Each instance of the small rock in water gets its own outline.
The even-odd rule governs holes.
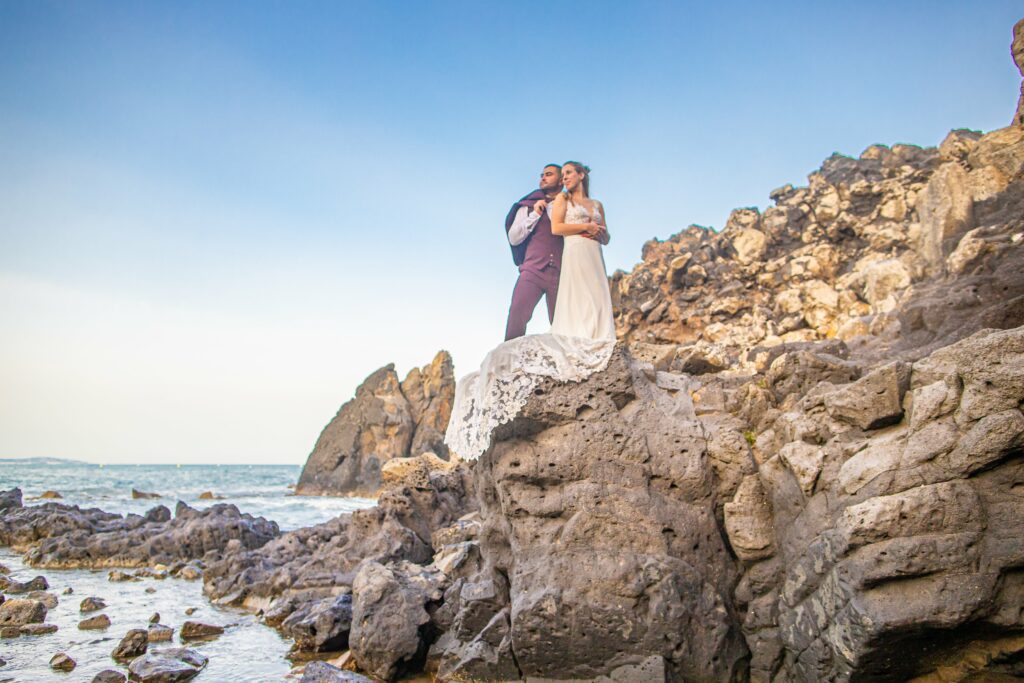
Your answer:
[[[199,500],[220,500],[224,497],[215,494],[210,491],[203,491],[199,496]]]
[[[62,499],[63,497],[60,493],[54,490],[48,490],[40,494],[39,498],[44,499]]]
[[[338,668],[322,661],[311,661],[306,665],[300,683],[372,683],[372,679],[366,677],[354,672]]]
[[[135,576],[121,570],[112,570],[108,575],[108,580],[112,582],[140,581],[141,579]]]
[[[69,587],[65,588],[63,592],[61,593],[64,595],[70,595],[74,593],[73,588],[69,586]]]
[[[149,619],[149,623],[151,624],[155,624],[159,623],[160,619],[160,615],[158,612],[154,612]]]
[[[188,648],[180,647],[154,651],[133,660],[128,667],[132,680],[148,683],[176,682],[189,680],[196,676],[208,664],[208,658],[196,651]]]
[[[66,671],[72,671],[77,665],[75,661],[65,653],[61,652],[54,655],[50,661],[50,667],[55,670]]]
[[[91,679],[90,683],[125,683],[126,677],[121,672],[114,670],[108,669],[100,672]]]
[[[151,586],[145,589],[145,593],[151,594],[156,592],[156,588],[155,588]]]
[[[196,566],[189,564],[182,568],[179,573],[179,577],[186,580],[191,581],[197,580],[202,578],[202,571]]]
[[[7,593],[14,594],[28,593],[34,591],[46,591],[49,587],[47,580],[42,576],[38,576],[27,582],[10,581],[5,590]]]
[[[83,599],[80,605],[80,612],[85,613],[104,609],[107,605],[103,599],[96,597],[88,597]]]
[[[15,638],[21,635],[19,626],[6,626],[4,627],[0,627],[0,639]]]
[[[171,641],[173,637],[174,629],[171,627],[159,624],[152,624],[148,630],[148,640],[150,643]]]
[[[198,608],[194,607],[190,607],[185,609],[185,614],[189,616],[193,615],[197,610]]]
[[[155,493],[140,491],[134,488],[131,489],[132,499],[151,499],[162,498],[159,494]]]
[[[89,630],[104,629],[110,626],[111,622],[110,618],[104,614],[95,616],[79,621],[78,628],[82,630]]]
[[[36,623],[22,625],[19,630],[20,635],[33,636],[45,635],[57,632],[59,627],[55,624],[37,623]]]
[[[47,607],[40,601],[28,599],[9,599],[0,605],[0,626],[18,626],[30,623],[40,623],[44,621],[47,613]]]
[[[218,636],[224,632],[224,628],[220,626],[207,624],[201,622],[187,621],[181,626],[180,635],[182,639],[205,638]]]
[[[140,629],[130,629],[117,646],[112,652],[111,656],[115,659],[120,660],[126,660],[134,658],[146,653],[148,645],[148,634],[146,630]]]

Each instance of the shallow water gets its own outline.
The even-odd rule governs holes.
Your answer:
[[[45,576],[59,604],[47,614],[46,622],[59,625],[57,633],[0,640],[0,656],[9,663],[0,668],[0,682],[88,681],[102,669],[115,668],[127,675],[126,667],[115,662],[109,655],[125,633],[132,628],[146,628],[152,612],[160,612],[160,623],[176,629],[173,642],[153,644],[152,649],[182,645],[177,635],[184,620],[194,620],[226,627],[225,633],[215,640],[188,644],[210,658],[207,668],[193,680],[203,683],[280,681],[297,679],[286,656],[292,643],[243,610],[215,607],[202,596],[202,583],[172,578],[161,580],[147,578],[137,582],[109,582],[107,570],[42,570],[26,566],[12,549],[0,546],[0,562],[12,570],[14,579],[24,582],[38,575]],[[219,502],[233,503],[242,511],[276,521],[284,531],[328,521],[340,514],[375,505],[373,499],[293,496],[287,485],[297,482],[300,466],[260,465],[93,465],[80,462],[0,461],[0,490],[21,487],[26,506],[46,502],[35,497],[51,489],[61,493],[60,503],[100,508],[108,512],[140,514],[161,503],[173,510],[178,499],[200,509]],[[49,659],[59,651],[68,654],[79,665],[69,674],[49,669]],[[81,631],[77,627],[80,620],[105,613],[111,620],[111,626],[102,631]],[[79,611],[80,602],[87,596],[103,597],[109,607],[83,616]],[[161,494],[159,499],[131,499],[131,489]],[[215,501],[198,499],[205,490],[223,498]],[[191,617],[184,614],[187,607],[198,608]],[[75,593],[66,596],[61,594],[69,585]],[[147,594],[147,586],[157,590]]]
[[[342,514],[374,505],[376,500],[364,498],[294,496],[288,486],[297,482],[302,467],[295,465],[101,465],[74,462],[44,463],[37,461],[0,460],[0,490],[21,487],[26,505],[47,502],[35,498],[45,491],[54,490],[62,495],[61,503],[100,508],[107,512],[143,514],[156,505],[165,505],[173,511],[178,500],[200,509],[216,503],[234,503],[241,511],[275,520],[284,531],[320,523]],[[131,499],[131,488],[161,495],[156,499]],[[218,500],[200,500],[199,495],[207,490],[223,498]]]
[[[181,646],[178,634],[183,621],[192,620],[224,626],[226,631],[217,640],[187,644],[210,658],[207,668],[193,680],[200,682],[245,681],[286,681],[291,667],[285,658],[291,643],[272,629],[260,623],[256,617],[239,610],[215,607],[202,596],[202,582],[170,578],[163,580],[147,579],[137,582],[109,582],[107,570],[40,570],[25,566],[18,555],[5,548],[0,548],[0,562],[11,569],[15,578],[24,581],[43,574],[60,603],[47,613],[46,622],[58,625],[57,633],[0,640],[0,655],[9,663],[0,669],[0,681],[88,681],[101,670],[114,667],[126,675],[128,670],[109,655],[129,628],[147,628],[151,614],[159,611],[160,623],[175,628],[173,642],[150,645],[151,649]],[[105,613],[113,622],[106,630],[83,631],[76,628],[80,620]],[[55,672],[49,666],[50,657],[63,651],[78,663],[71,673]],[[80,602],[88,596],[101,597],[107,604],[107,609],[82,615],[79,610]],[[199,608],[191,617],[184,614],[187,607]],[[72,595],[60,594],[69,586],[74,590]],[[156,588],[155,593],[146,593],[146,587]]]

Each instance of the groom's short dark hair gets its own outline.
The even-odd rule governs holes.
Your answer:
[[[560,164],[553,163],[549,163],[544,166],[544,168],[550,167],[554,167],[561,171],[562,167]]]

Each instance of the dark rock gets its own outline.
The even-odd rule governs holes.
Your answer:
[[[155,624],[159,623],[160,619],[160,615],[158,612],[154,612],[149,619],[149,623],[151,624]]]
[[[94,597],[90,596],[82,600],[80,604],[80,612],[83,613],[105,609],[108,606],[102,598]]]
[[[443,576],[438,573],[417,573],[417,580],[410,579],[410,571],[416,572],[409,565],[392,568],[368,560],[362,566],[353,585],[354,599],[349,646],[359,668],[382,680],[392,680],[406,671],[421,667],[428,648],[430,632],[425,626],[431,621],[425,606],[428,602],[439,600],[443,593]]]
[[[157,499],[162,497],[160,494],[149,492],[140,491],[132,487],[131,492],[132,499]]]
[[[190,616],[196,612],[198,608],[192,607],[190,607],[185,609],[185,614],[189,616]]]
[[[64,653],[56,653],[50,660],[49,664],[51,669],[69,672],[76,668],[77,664],[71,657]]]
[[[19,626],[31,623],[41,623],[46,619],[47,607],[40,601],[29,599],[16,599],[6,599],[0,606],[0,626]]]
[[[351,671],[340,669],[322,661],[311,661],[305,666],[300,683],[373,683],[372,679]]]
[[[10,594],[17,594],[28,593],[32,591],[45,591],[50,587],[44,576],[38,576],[27,582],[9,581],[4,590]]]
[[[118,671],[107,669],[98,673],[91,679],[90,683],[125,683],[126,679],[125,675]]]
[[[305,604],[290,614],[281,624],[281,630],[295,640],[294,650],[321,652],[343,650],[348,648],[349,634],[352,622],[352,595],[347,594],[332,598],[328,598]]]
[[[111,623],[110,618],[104,614],[95,616],[79,621],[78,628],[82,630],[91,630],[104,629],[109,627]]]
[[[9,490],[0,491],[0,513],[6,512],[23,507],[23,498],[22,491],[17,487]]]
[[[258,547],[280,534],[277,525],[262,518],[240,513],[235,505],[217,504],[203,510],[195,510],[179,502],[174,519],[170,519],[170,511],[163,506],[152,509],[145,516],[131,515],[124,517],[93,509],[83,510],[77,506],[49,503],[17,510],[0,515],[0,542],[27,550],[26,561],[33,565],[59,568],[127,566],[144,567],[182,560],[186,561],[221,552],[234,540],[247,549]],[[127,574],[121,570],[117,570],[120,578]]]
[[[188,639],[210,638],[218,636],[224,632],[224,627],[192,621],[185,621],[180,628],[180,636],[183,640]]]
[[[208,664],[209,659],[196,650],[180,647],[156,650],[135,658],[128,666],[131,680],[143,683],[176,683],[190,680],[199,674]]]
[[[115,660],[124,661],[130,660],[146,653],[148,645],[148,640],[147,631],[143,629],[131,629],[126,634],[112,652],[111,655]]]

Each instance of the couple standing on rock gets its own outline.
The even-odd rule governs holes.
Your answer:
[[[450,449],[465,459],[477,458],[489,448],[492,429],[514,419],[541,379],[550,378],[561,381],[580,381],[607,366],[615,341],[613,311],[601,246],[609,241],[602,203],[589,197],[589,167],[571,160],[563,165],[549,164],[541,171],[540,188],[519,200],[507,215],[505,228],[520,273],[513,295],[506,330],[506,341],[487,354],[479,370],[459,380],[445,440]],[[552,330],[544,334],[524,336],[526,326],[541,296],[545,296]]]

